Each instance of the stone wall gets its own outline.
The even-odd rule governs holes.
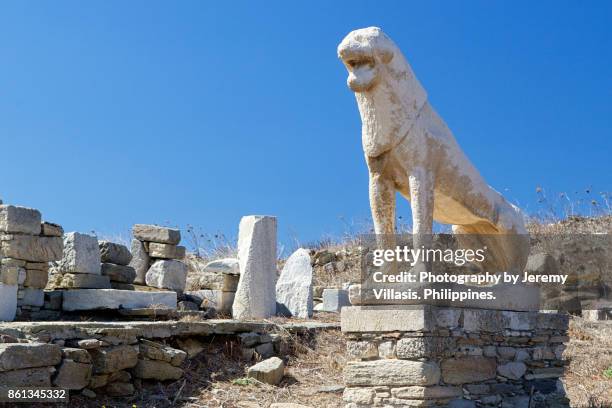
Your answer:
[[[563,375],[565,363],[562,355],[567,338],[568,319],[566,315],[544,313],[417,306],[409,309],[405,307],[379,306],[359,307],[355,306],[342,309],[342,330],[348,338],[347,351],[350,361],[344,371],[346,387],[343,397],[347,408],[384,407],[443,406],[468,408],[480,406],[527,407],[531,395],[533,407],[569,406],[558,378]]]
[[[63,231],[61,227],[55,224],[41,221],[41,214],[38,210],[29,208],[9,205],[0,205],[0,320],[13,320],[16,315],[26,319],[30,313],[40,310],[44,303],[44,294],[43,290],[47,284],[48,276],[49,262],[61,259],[63,247],[62,237]]]
[[[200,322],[58,322],[42,323],[16,322],[0,324],[0,384],[6,387],[57,387],[92,398],[99,394],[111,396],[131,396],[148,381],[170,381],[180,379],[190,359],[202,352],[213,339],[225,339],[236,344],[242,359],[247,361],[274,356],[286,352],[280,336],[272,332],[280,330],[294,332],[309,330],[308,326],[301,327],[288,325],[282,328],[270,323],[254,323],[225,320],[209,320]]]

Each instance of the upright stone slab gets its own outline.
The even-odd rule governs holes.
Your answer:
[[[305,318],[311,317],[313,313],[313,304],[312,281],[313,273],[309,251],[300,247],[287,260],[276,285],[277,314]]]
[[[17,305],[17,297],[18,285],[8,285],[0,283],[0,321],[11,321],[15,318]]]
[[[63,273],[78,273],[101,274],[101,262],[100,251],[97,238],[94,236],[75,232],[71,232],[64,235],[64,246],[63,257],[59,263],[59,271]]]
[[[136,278],[134,279],[134,283],[139,284],[145,284],[145,277],[150,265],[150,258],[145,248],[143,243],[137,239],[132,239],[131,246],[131,250],[132,258],[129,265],[133,267],[136,272]]]
[[[238,256],[241,274],[232,309],[233,317],[238,319],[261,318],[267,318],[272,316],[276,313],[275,285],[276,275],[277,221],[274,216],[244,216],[240,221],[238,244]]]

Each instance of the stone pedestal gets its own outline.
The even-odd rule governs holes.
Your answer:
[[[342,308],[342,330],[346,337],[349,360],[344,372],[346,388],[343,396],[347,408],[384,407],[479,407],[484,406],[527,407],[531,394],[532,407],[556,407],[569,406],[559,379],[563,374],[565,365],[562,355],[567,340],[568,316],[552,313],[475,309],[421,305],[417,306],[355,306]]]

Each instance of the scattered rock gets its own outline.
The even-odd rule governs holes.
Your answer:
[[[247,376],[255,379],[261,382],[276,385],[280,383],[284,375],[284,361],[277,357],[272,357],[257,364],[249,368],[247,372]]]

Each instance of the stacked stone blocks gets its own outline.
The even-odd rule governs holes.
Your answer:
[[[44,294],[43,290],[47,284],[48,278],[49,262],[61,259],[63,246],[62,239],[63,229],[58,225],[41,221],[41,215],[38,210],[24,207],[9,205],[0,205],[0,320],[13,320],[16,315],[25,316],[40,309],[44,303]]]
[[[185,255],[185,247],[178,245],[181,239],[180,230],[153,225],[135,224],[132,230],[134,237],[131,244],[132,254],[132,259],[130,264],[136,271],[135,283],[159,288],[163,288],[181,292],[185,290],[187,271],[186,265],[180,261]]]
[[[565,364],[563,357],[564,343],[568,341],[567,333],[568,319],[566,315],[541,313],[475,309],[439,308],[432,306],[416,306],[412,309],[375,306],[344,308],[342,312],[342,329],[348,338],[347,350],[350,361],[344,371],[346,387],[343,397],[349,408],[422,406],[459,407],[496,406],[502,403],[508,408],[525,406],[533,389],[535,401],[539,401],[537,406],[567,406],[567,400],[557,380],[563,375]]]

